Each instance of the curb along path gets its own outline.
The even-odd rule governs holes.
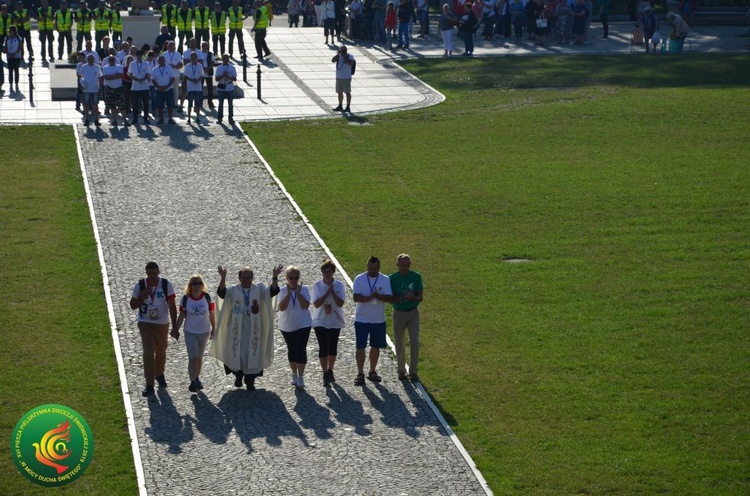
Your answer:
[[[275,331],[275,360],[253,392],[237,389],[214,361],[206,358],[201,378],[206,388],[196,396],[187,391],[187,357],[183,341],[170,340],[166,376],[169,385],[150,400],[140,396],[143,384],[140,340],[133,311],[128,306],[132,286],[142,276],[146,261],[155,260],[179,293],[192,272],[201,272],[213,295],[219,279],[216,268],[220,263],[228,267],[230,283],[240,266],[251,264],[258,282],[267,282],[274,264],[299,265],[306,285],[317,279],[324,252],[239,131],[228,134],[216,125],[195,133],[174,125],[123,140],[113,146],[88,137],[85,128],[79,126],[80,142],[110,285],[116,322],[139,445],[147,491],[152,494],[196,495],[201,494],[486,494],[482,486],[416,388],[409,383],[396,380],[396,363],[385,353],[378,368],[384,383],[355,387],[352,294],[347,295],[347,327],[342,330],[335,388],[324,389],[317,361],[317,344],[313,334],[308,347],[307,390],[299,393],[290,383],[283,338]]]

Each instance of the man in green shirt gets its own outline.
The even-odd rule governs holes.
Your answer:
[[[423,300],[423,288],[421,274],[410,270],[411,260],[409,254],[400,254],[397,258],[398,271],[389,275],[393,296],[393,322],[399,379],[403,380],[407,379],[405,364],[405,348],[404,333],[408,329],[410,340],[410,373],[407,377],[413,381],[418,381],[419,336],[420,328],[418,304]]]

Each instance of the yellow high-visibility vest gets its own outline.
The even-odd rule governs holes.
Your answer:
[[[38,29],[43,31],[52,30],[54,27],[54,13],[53,8],[49,6],[45,9],[39,6],[37,13]]]
[[[192,30],[193,18],[193,11],[189,9],[185,11],[179,8],[176,15],[177,21],[177,28],[181,31],[185,31]]]
[[[264,29],[268,27],[269,23],[269,18],[266,6],[262,6],[258,8],[258,12],[260,12],[260,16],[254,26],[259,29]]]
[[[58,31],[63,32],[70,32],[72,25],[72,11],[68,10],[64,12],[62,10],[58,10],[55,15],[56,16],[57,26]]]
[[[13,25],[13,20],[11,15],[4,16],[0,15],[0,36],[7,36],[9,27]]]
[[[91,28],[91,11],[88,9],[85,10],[79,9],[76,16],[77,30],[78,31],[90,32]]]
[[[171,27],[176,27],[177,23],[176,13],[177,7],[173,5],[163,5],[162,8],[162,16],[161,23],[166,26]]]
[[[98,8],[94,10],[94,31],[109,31],[111,20],[111,11],[106,8],[104,9]]]
[[[28,15],[28,10],[23,8],[20,12],[16,10],[12,14],[14,20],[14,24],[21,27],[27,31],[31,30],[30,29],[30,21]],[[24,18],[24,22],[20,21]]]
[[[197,6],[194,10],[195,29],[208,29],[210,22],[210,8],[206,7],[201,8]]]
[[[211,11],[211,32],[214,34],[222,34],[226,33],[226,12],[220,11],[221,12]]]
[[[242,29],[243,19],[242,8],[237,6],[237,13],[234,7],[230,7],[228,12],[229,16],[229,29]]]
[[[112,17],[111,22],[112,20],[112,31],[115,33],[123,33],[123,26],[120,11],[112,9],[111,11]]]

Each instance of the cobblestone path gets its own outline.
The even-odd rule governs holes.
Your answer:
[[[396,379],[395,361],[382,355],[379,370],[384,383],[353,387],[355,372],[351,293],[347,305],[348,326],[342,332],[335,388],[324,389],[317,361],[317,345],[313,333],[308,348],[307,388],[303,393],[290,386],[284,339],[275,331],[276,360],[253,392],[233,388],[233,376],[226,376],[214,361],[207,357],[201,378],[206,388],[198,396],[188,392],[187,356],[183,342],[170,339],[166,377],[170,387],[158,390],[155,399],[141,397],[143,385],[140,342],[134,313],[128,304],[134,283],[143,276],[146,261],[158,261],[163,276],[173,281],[178,294],[192,272],[202,272],[213,294],[218,284],[217,265],[228,266],[230,276],[246,263],[254,267],[257,282],[269,282],[273,264],[300,265],[305,282],[317,280],[319,265],[326,255],[240,132],[229,134],[217,125],[196,133],[177,126],[142,128],[122,140],[98,140],[79,125],[80,141],[110,282],[116,320],[143,465],[146,489],[151,494],[188,495],[262,494],[335,495],[339,494],[448,495],[485,494],[484,489],[414,385]]]

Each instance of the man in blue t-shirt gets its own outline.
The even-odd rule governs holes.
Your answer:
[[[398,372],[399,379],[403,380],[407,379],[405,364],[405,343],[404,338],[405,330],[409,330],[410,344],[410,373],[407,377],[414,381],[418,381],[419,336],[420,326],[418,305],[423,299],[423,288],[421,274],[410,270],[411,260],[409,254],[400,254],[397,258],[398,271],[389,275],[390,282],[393,295],[393,325],[397,358]]]

